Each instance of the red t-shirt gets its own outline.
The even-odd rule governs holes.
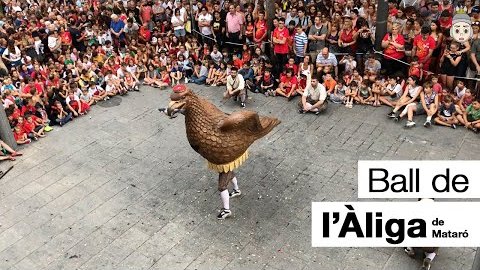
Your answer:
[[[290,64],[287,63],[284,68],[284,70],[286,70],[290,68],[293,70],[294,75],[298,74],[298,66],[295,64],[290,65]]]
[[[245,63],[241,60],[243,59],[238,58],[237,59],[233,61],[233,65],[239,69],[241,69],[243,67],[243,63]]]
[[[18,133],[16,132],[14,132],[14,137],[16,141],[17,141],[24,138],[24,136],[25,132],[21,129]]]
[[[288,43],[289,34],[288,29],[284,27],[281,31],[279,28],[275,28],[273,35],[276,39],[285,39],[285,43],[283,44],[279,44],[275,43],[274,46],[274,53],[283,54],[288,54],[289,50]]]
[[[254,34],[256,39],[260,39],[267,31],[267,24],[265,20],[261,21],[262,20],[257,20],[257,22],[255,24],[255,32]]]
[[[293,76],[289,78],[286,76],[282,76],[281,80],[279,81],[284,84],[284,88],[287,94],[291,92],[292,86],[297,84],[297,80],[295,76]]]
[[[27,134],[32,132],[33,130],[34,132],[35,126],[36,126],[34,122],[31,123],[27,121],[24,121],[22,127],[23,132],[27,133]]]
[[[389,45],[388,47],[384,49],[384,53],[387,57],[385,58],[401,59],[403,58],[405,54],[404,51],[398,51],[393,45]],[[399,43],[397,44],[404,45],[405,43],[405,41],[404,36],[399,34],[395,39],[394,42]],[[387,41],[391,36],[391,34],[386,34],[384,38],[383,37],[383,41]]]
[[[35,87],[37,92],[37,94],[42,95],[43,91],[43,87],[39,83],[35,83]],[[22,92],[25,94],[30,94],[30,90],[31,90],[30,84],[29,84],[25,86]]]
[[[416,52],[416,56],[420,59],[418,60],[422,60],[429,54],[429,50],[434,50],[436,45],[436,43],[434,39],[430,36],[428,36],[426,40],[423,40],[421,33],[414,38],[413,45],[417,49]]]

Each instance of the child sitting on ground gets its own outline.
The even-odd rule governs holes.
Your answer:
[[[356,100],[360,103],[366,105],[372,105],[374,100],[374,97],[370,87],[368,85],[368,80],[363,80],[360,84],[359,91]]]
[[[441,125],[449,127],[456,129],[456,125],[459,121],[456,116],[457,111],[456,110],[454,102],[453,104],[453,99],[451,96],[447,96],[443,98],[443,102],[441,104],[437,113],[437,117],[434,119],[435,123]]]
[[[480,102],[479,100],[475,100],[468,106],[463,114],[459,115],[457,115],[457,119],[468,129],[474,130],[473,131],[477,134],[480,129]]]
[[[106,91],[99,86],[96,85],[94,81],[91,81],[89,84],[88,92],[90,93],[95,101],[96,101],[106,100],[110,98],[107,95]]]
[[[307,75],[303,74],[301,74],[300,77],[300,79],[298,83],[297,92],[302,97],[307,84]]]
[[[52,107],[52,118],[55,119],[55,123],[61,126],[65,125],[67,123],[72,120],[72,113],[70,112],[67,113],[64,109],[62,105],[59,101],[55,101],[55,102]]]
[[[456,106],[457,106],[457,111],[459,111],[463,114],[466,110],[467,107],[472,104],[475,99],[475,97],[470,89],[465,89],[465,93],[464,94],[459,101]]]
[[[456,87],[455,86],[453,93],[454,91],[453,99],[454,97],[454,102],[455,104],[459,102],[460,100],[464,95],[467,89],[463,81],[458,81]]]
[[[270,69],[266,69],[263,75],[258,82],[257,87],[261,93],[262,93],[266,96],[274,96],[274,90],[275,92],[274,86],[275,80],[272,74]]]
[[[19,124],[14,127],[14,137],[16,141],[16,143],[20,145],[23,144],[27,144],[31,142],[31,139],[28,138],[27,135]]]
[[[80,100],[86,103],[90,106],[94,104],[96,102],[92,94],[88,91],[88,87],[84,86],[86,87],[83,87],[82,92],[80,96]]]
[[[358,86],[356,82],[352,82],[348,88],[347,86],[347,89],[345,93],[345,106],[348,108],[353,108],[353,103],[355,100],[357,96],[358,90]]]
[[[38,140],[38,138],[42,138],[45,137],[44,130],[44,126],[40,125],[39,125],[33,121],[32,115],[30,113],[26,113],[23,119],[22,117],[19,118],[19,122],[18,124],[22,126],[23,131],[27,134],[27,137],[34,140]]]
[[[346,86],[345,86],[343,81],[339,81],[335,86],[332,94],[330,94],[330,100],[334,103],[341,104],[339,103],[344,103],[346,99],[345,95],[347,90]]]
[[[73,114],[76,117],[80,116],[78,115],[83,115],[87,113],[90,107],[86,102],[82,101],[79,97],[75,95],[73,90],[70,90],[66,99],[66,103],[68,108]],[[114,83],[110,81],[109,81],[108,83]]]
[[[282,76],[281,80],[280,78],[280,83],[276,91],[275,92],[276,94],[287,98],[289,102],[297,93],[296,92],[296,88],[298,83],[296,78],[293,74],[293,70],[291,69],[287,69],[286,71],[286,75]]]
[[[376,78],[374,83],[372,86],[372,92],[374,96],[374,99],[373,106],[377,107],[381,106],[381,104],[380,97],[384,95],[384,91],[385,92],[382,78],[379,76],[377,77]]]

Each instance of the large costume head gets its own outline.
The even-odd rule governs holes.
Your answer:
[[[190,92],[184,84],[180,84],[173,87],[173,93],[172,93],[170,98],[171,100],[169,104],[166,112],[169,117],[171,118],[175,118],[177,113],[184,113],[188,102],[188,97],[190,96]]]
[[[471,19],[466,13],[466,8],[461,8],[457,7],[455,11],[455,14],[453,18],[451,30],[450,28],[450,36],[456,41],[462,44],[463,43],[467,41],[472,37],[473,33],[473,31],[471,25]]]

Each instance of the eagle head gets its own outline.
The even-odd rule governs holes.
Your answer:
[[[188,106],[189,100],[192,95],[192,94],[188,88],[184,85],[180,84],[173,87],[173,92],[170,97],[171,102],[170,100],[168,107],[165,109],[160,109],[162,110],[171,118],[175,118],[178,112],[184,114]]]

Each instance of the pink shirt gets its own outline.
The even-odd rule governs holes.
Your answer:
[[[241,30],[241,26],[243,23],[242,17],[238,14],[236,12],[233,16],[229,11],[226,17],[226,18],[226,19],[228,31],[229,33],[233,33],[240,32]]]

